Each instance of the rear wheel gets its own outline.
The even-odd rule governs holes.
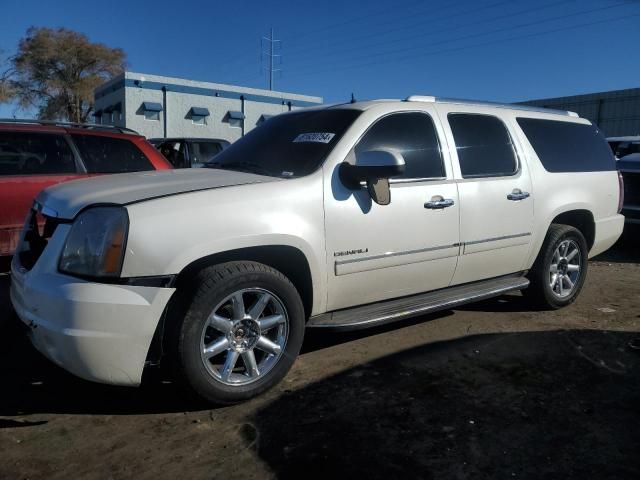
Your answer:
[[[549,230],[537,259],[528,275],[531,283],[529,288],[524,291],[525,295],[541,307],[555,309],[571,304],[580,293],[586,277],[588,265],[588,249],[585,238],[580,231],[571,226],[556,224],[552,224]]]
[[[297,291],[290,281],[279,272],[265,265],[253,262],[230,262],[205,269],[199,273],[196,283],[196,293],[180,328],[178,351],[180,376],[202,398],[215,403],[234,403],[253,397],[277,384],[288,372],[299,352],[302,342],[305,324],[303,306]]]

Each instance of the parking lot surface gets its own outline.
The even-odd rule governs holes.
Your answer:
[[[8,275],[0,275],[0,478],[291,478],[335,478],[350,475],[368,478],[640,478],[640,353],[629,345],[640,336],[640,246],[637,230],[628,231],[615,248],[591,262],[585,287],[576,304],[559,311],[532,311],[518,294],[363,332],[335,335],[308,334],[301,356],[283,383],[263,396],[242,405],[210,409],[189,401],[173,384],[149,377],[141,389],[116,388],[89,383],[75,378],[49,363],[34,351],[15,324],[8,302]]]

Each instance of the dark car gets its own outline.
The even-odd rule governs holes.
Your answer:
[[[35,197],[42,190],[57,183],[102,174],[171,169],[171,165],[141,136],[129,129],[99,125],[77,124],[31,120],[0,120],[0,256],[12,255],[16,247],[23,224]]]
[[[172,164],[174,168],[188,168],[201,167],[224,149],[228,147],[230,143],[227,140],[202,138],[154,138],[149,140],[167,159]]]
[[[640,224],[640,153],[630,153],[617,161],[617,169],[622,175],[624,183],[624,199],[623,208],[621,213],[625,216],[625,222],[628,223]]]
[[[632,154],[636,153],[640,153],[640,136],[626,136],[622,137],[610,137],[606,139],[613,152],[616,157],[621,159],[626,156]]]

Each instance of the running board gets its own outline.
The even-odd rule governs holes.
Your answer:
[[[315,316],[310,318],[307,327],[343,330],[355,330],[389,323],[404,318],[451,308],[465,304],[491,298],[512,291],[528,288],[529,280],[520,274],[490,279],[447,288],[426,293],[339,310]]]

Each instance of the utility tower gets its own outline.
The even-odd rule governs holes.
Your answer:
[[[273,90],[274,82],[274,73],[282,70],[276,67],[276,60],[281,60],[281,55],[275,53],[276,46],[282,40],[276,40],[274,37],[273,27],[270,30],[270,38],[262,37],[263,42],[269,42],[268,51],[264,51],[264,46],[262,46],[262,54],[268,57],[269,61],[268,71],[269,77],[269,90]]]

